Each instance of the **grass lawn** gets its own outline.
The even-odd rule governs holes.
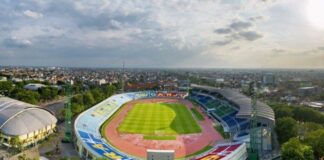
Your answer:
[[[144,139],[149,140],[176,140],[176,136],[174,135],[165,135],[161,136],[155,135],[144,135]]]
[[[178,103],[138,103],[131,109],[121,124],[118,128],[119,133],[131,133],[149,135],[149,136],[156,135],[175,135],[179,134],[200,133],[201,129],[186,106],[182,104]]]
[[[216,125],[215,127],[214,125],[215,130],[219,132],[224,139],[229,139],[230,138],[230,134],[226,132],[224,132],[224,128],[220,125]]]
[[[196,108],[191,108],[192,111],[196,117],[199,121],[203,121],[204,119],[204,118],[199,111],[198,112]]]

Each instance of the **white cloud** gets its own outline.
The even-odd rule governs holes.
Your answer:
[[[171,66],[173,62],[182,65],[199,64],[203,63],[207,66],[218,65],[244,65],[245,61],[250,61],[246,65],[254,64],[248,57],[256,57],[255,61],[263,56],[269,56],[273,55],[274,48],[283,48],[288,51],[297,46],[298,50],[306,46],[308,50],[323,43],[324,32],[314,32],[295,23],[301,17],[289,12],[294,9],[296,1],[292,0],[281,0],[276,3],[272,0],[169,0],[134,0],[130,1],[110,0],[94,1],[82,0],[78,1],[70,0],[28,1],[18,0],[18,2],[12,1],[7,1],[0,5],[0,18],[3,23],[0,24],[0,38],[4,47],[0,46],[0,50],[10,50],[7,46],[26,47],[25,55],[30,54],[30,57],[36,57],[34,53],[42,53],[49,56],[57,55],[62,58],[76,56],[87,59],[91,55],[101,55],[102,61],[107,60],[107,64],[111,64],[113,53],[114,59],[118,59],[118,54],[126,54],[133,59],[135,67],[137,61],[145,63],[156,60]],[[27,19],[26,16],[31,18],[36,20]],[[286,7],[280,8],[281,4]],[[98,63],[92,62],[93,66]],[[146,59],[140,60],[141,57]]]
[[[41,13],[35,12],[30,10],[26,10],[22,13],[25,13],[23,14],[31,18],[35,19],[39,19],[43,17],[43,14]]]
[[[12,37],[4,39],[3,43],[6,47],[13,48],[24,48],[28,47],[32,45],[31,41],[26,39],[20,39],[16,37]]]

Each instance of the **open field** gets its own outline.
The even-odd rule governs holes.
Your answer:
[[[203,121],[204,119],[204,118],[200,112],[199,114],[199,111],[195,108],[191,108],[191,110],[199,121]]]
[[[188,101],[184,99],[166,98],[151,98],[149,99],[141,99],[132,101],[126,104],[121,108],[110,118],[102,125],[101,129],[103,137],[112,145],[119,150],[130,155],[138,157],[146,157],[147,153],[147,149],[174,150],[176,158],[184,159],[189,155],[194,155],[201,152],[201,150],[206,150],[208,146],[213,146],[217,140],[222,139],[220,135],[213,127],[213,121],[207,118],[205,114],[201,114],[205,120],[199,120],[195,116],[191,108],[195,107]],[[121,132],[123,128],[129,129],[128,130]],[[137,132],[132,128],[138,128]],[[145,131],[145,129],[150,129]]]
[[[129,133],[149,135],[176,135],[181,134],[200,133],[201,129],[186,106],[180,103],[138,103],[130,110],[126,117],[118,128],[119,133]]]
[[[176,140],[176,136],[174,135],[165,135],[161,136],[155,135],[145,135],[143,138],[143,139],[148,140]]]

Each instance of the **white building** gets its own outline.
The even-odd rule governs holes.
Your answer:
[[[316,86],[312,86],[310,87],[302,87],[298,89],[298,94],[301,96],[307,96],[320,93],[321,92],[321,88],[320,88]]]
[[[96,84],[99,85],[107,84],[107,81],[104,79],[98,79],[97,81],[96,79]]]
[[[320,109],[324,108],[324,101],[313,101],[311,102],[303,102],[302,104],[315,109]]]
[[[22,82],[23,80],[19,78],[12,78],[12,81],[15,82]]]
[[[0,76],[0,82],[3,81],[7,81],[7,78],[5,77]]]
[[[0,97],[0,144],[2,144],[11,147],[19,147],[18,144],[25,146],[36,143],[36,142],[45,138],[50,134],[54,132],[56,126],[57,120],[54,115],[53,115],[48,111],[42,108],[26,103],[19,101],[6,97]]]

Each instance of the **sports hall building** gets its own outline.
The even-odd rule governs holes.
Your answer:
[[[0,144],[11,147],[18,147],[18,143],[21,146],[27,146],[33,144],[43,139],[52,133],[53,133],[56,127],[57,120],[55,116],[48,111],[42,108],[26,103],[6,97],[0,97]]]

